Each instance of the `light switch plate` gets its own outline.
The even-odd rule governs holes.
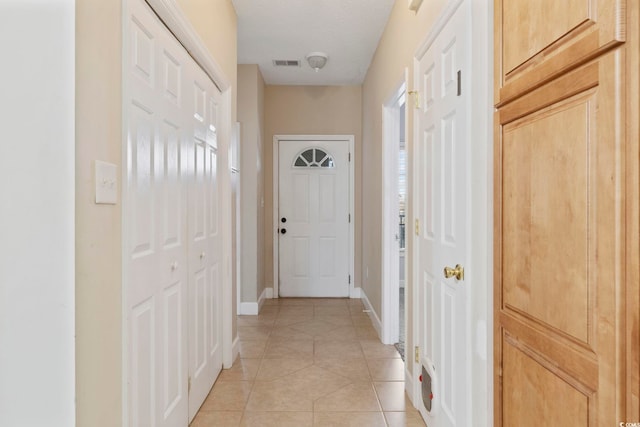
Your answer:
[[[117,204],[117,166],[106,162],[95,160],[95,204]]]

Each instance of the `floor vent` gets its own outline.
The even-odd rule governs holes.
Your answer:
[[[298,60],[273,60],[273,65],[279,67],[299,67],[300,65],[300,61]]]

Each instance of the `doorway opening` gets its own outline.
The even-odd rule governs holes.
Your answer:
[[[404,360],[405,324],[405,295],[404,291],[405,259],[405,243],[406,181],[406,147],[405,143],[406,115],[406,86],[407,70],[404,77],[383,106],[383,136],[384,140],[383,189],[384,193],[383,200],[383,284],[382,321],[383,325],[382,340],[385,344],[395,344]]]

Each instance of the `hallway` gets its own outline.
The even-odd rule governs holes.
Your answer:
[[[404,365],[393,345],[382,345],[359,299],[272,299],[267,301],[259,316],[238,316],[238,331],[240,342],[240,355],[231,369],[222,372],[191,426],[196,427],[231,426],[276,426],[280,427],[327,426],[424,426],[419,414],[411,405],[404,393]]]

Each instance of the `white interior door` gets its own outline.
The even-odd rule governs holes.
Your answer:
[[[142,1],[131,1],[128,37],[129,56],[125,61],[131,98],[127,105],[127,173],[124,206],[124,233],[126,245],[125,273],[128,335],[128,388],[129,422],[130,426],[182,426],[187,419],[188,396],[187,383],[187,346],[186,309],[188,276],[187,271],[186,205],[188,196],[185,190],[187,141],[181,92],[182,84],[179,70],[188,66],[188,56]]]
[[[280,140],[279,148],[279,215],[277,219],[279,231],[279,295],[285,297],[349,297],[349,218],[349,141],[302,141]]]
[[[190,153],[190,166],[193,178],[190,182],[188,222],[189,244],[189,420],[193,419],[222,368],[221,321],[221,254],[222,242],[220,226],[220,201],[217,146],[217,112],[220,96],[219,92],[201,69],[197,68],[190,74],[189,93],[193,94],[192,108],[191,112],[193,149]]]
[[[468,72],[467,34],[468,22],[467,2],[463,2],[421,58],[416,58],[415,85],[420,95],[420,109],[416,110],[415,159],[415,226],[416,256],[415,269],[416,305],[414,313],[417,313],[416,337],[420,355],[420,365],[413,371],[423,375],[422,383],[416,381],[420,398],[416,404],[430,427],[470,426],[470,399],[469,288],[471,284],[469,278],[445,278],[444,267],[466,266],[468,257],[468,227],[470,214],[467,210],[469,132],[468,125],[469,93],[458,80]],[[427,387],[430,379],[433,388]],[[425,393],[420,389],[424,383]]]

